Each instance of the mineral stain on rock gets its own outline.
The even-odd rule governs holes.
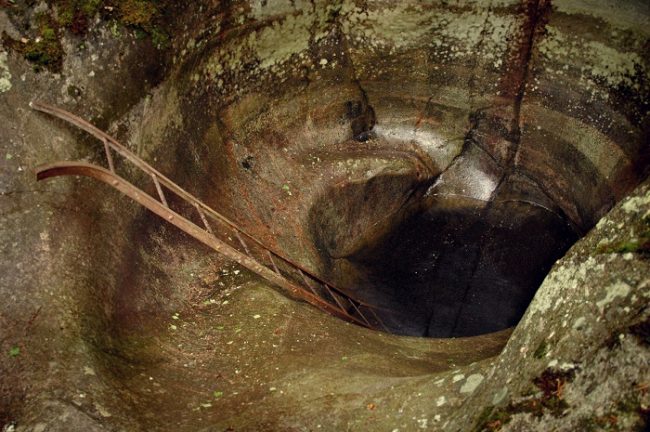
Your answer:
[[[7,53],[4,51],[0,51],[0,94],[8,91],[12,88],[11,79],[12,78],[7,61]]]

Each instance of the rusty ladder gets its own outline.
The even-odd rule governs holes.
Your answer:
[[[388,330],[375,311],[376,307],[359,300],[323,280],[293,261],[263,244],[234,223],[208,206],[173,182],[113,138],[90,123],[62,109],[39,102],[33,102],[29,105],[34,109],[56,117],[92,135],[103,143],[108,169],[90,163],[66,161],[43,165],[36,168],[37,181],[53,177],[78,175],[90,177],[108,184],[165,220],[226,257],[236,262],[298,298],[332,315],[367,328]],[[151,178],[159,198],[155,198],[116,174],[113,152],[130,162]],[[174,194],[196,210],[203,226],[199,226],[186,217],[170,208],[165,190]],[[220,227],[225,237],[235,244],[229,244],[224,240],[217,238],[216,226]]]

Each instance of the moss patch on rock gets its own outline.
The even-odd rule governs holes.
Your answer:
[[[611,243],[600,244],[597,249],[597,253],[636,253],[646,255],[650,255],[650,216],[646,216],[642,218],[637,231],[638,235],[634,238],[618,241]]]
[[[62,26],[70,30],[73,34],[84,35],[87,33],[90,19],[94,17],[99,12],[100,8],[105,2],[102,0],[58,0],[53,3],[56,7],[57,13],[57,20]]]
[[[517,402],[511,402],[507,406],[498,408],[491,406],[485,408],[478,420],[477,425],[474,429],[475,432],[494,431],[500,430],[502,426],[508,423],[514,414],[524,413],[528,413],[535,417],[542,417],[547,411],[554,416],[559,417],[569,406],[563,397],[563,390],[565,383],[570,382],[574,376],[574,370],[555,370],[548,368],[542,374],[533,380],[533,384],[541,391],[522,400]]]
[[[48,9],[33,15],[32,34],[19,40],[14,39],[4,32],[2,36],[3,44],[8,48],[23,55],[25,59],[33,63],[37,71],[47,69],[53,72],[61,72],[65,52],[60,42],[65,30],[78,37],[85,37],[90,29],[92,21],[98,14],[103,20],[113,22],[113,28],[125,27],[133,32],[137,38],[150,37],[154,46],[160,49],[168,47],[170,42],[169,31],[166,24],[167,20],[162,12],[167,11],[172,15],[175,8],[172,2],[166,7],[166,1],[146,0],[50,0]],[[9,6],[8,10],[10,14],[27,14],[28,11]],[[113,31],[114,36],[119,36],[119,31]]]
[[[13,50],[23,54],[24,58],[33,63],[36,70],[39,71],[45,68],[57,72],[61,70],[62,66],[64,51],[60,39],[60,27],[57,21],[48,13],[37,13],[35,17],[36,36],[32,39],[25,39],[17,41],[8,36],[7,32],[3,32],[2,37],[4,45]]]

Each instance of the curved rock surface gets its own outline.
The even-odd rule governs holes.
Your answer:
[[[650,189],[648,182],[648,2],[568,1],[299,1],[201,2],[185,7],[123,0],[99,3],[84,23],[64,24],[66,2],[4,2],[0,11],[3,47],[0,53],[0,249],[0,326],[0,426],[6,431],[239,430],[447,430],[642,430],[648,424],[648,333]],[[102,147],[79,132],[29,109],[32,99],[53,103],[94,121],[185,188],[309,269],[393,312],[384,317],[395,334],[380,333],[350,325],[294,301],[103,186],[82,178],[36,183],[32,170],[40,163],[69,159],[104,164]],[[60,66],[31,64],[27,50],[42,47],[61,47]],[[133,176],[132,168],[119,163],[118,172]]]

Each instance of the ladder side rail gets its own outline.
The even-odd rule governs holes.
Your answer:
[[[262,249],[270,251],[274,255],[294,268],[307,274],[319,283],[328,285],[339,294],[369,308],[376,307],[356,299],[352,295],[342,290],[314,275],[308,270],[265,245],[237,225],[202,202],[196,197],[182,188],[125,147],[112,137],[85,120],[62,109],[39,102],[32,102],[30,106],[39,111],[47,113],[67,122],[89,133],[112,148],[119,154],[162,184],[171,191],[194,206],[199,206],[208,215],[238,232],[251,241],[258,244]]]
[[[236,224],[215,211],[203,203],[196,197],[179,186],[167,177],[145,161],[140,158],[119,142],[109,135],[87,121],[71,113],[59,108],[39,102],[31,102],[31,107],[39,111],[44,112],[67,122],[85,131],[99,140],[106,143],[120,155],[150,176],[155,176],[161,184],[181,197],[192,204],[196,203],[204,210],[221,220],[225,223],[233,227],[238,228]]]
[[[32,102],[31,107],[39,111],[44,112],[65,121],[90,134],[102,142],[106,148],[107,158],[109,154],[108,149],[112,149],[119,155],[123,157],[152,178],[157,191],[162,203],[167,206],[167,201],[161,186],[163,186],[171,192],[175,194],[182,199],[201,210],[206,214],[211,216],[221,223],[255,241],[254,237],[250,236],[234,223],[202,202],[196,197],[181,187],[131,151],[112,137],[89,122],[71,113],[59,108],[39,102]],[[112,156],[109,163],[109,169],[112,164]]]
[[[119,176],[104,168],[91,164],[80,162],[62,162],[43,166],[37,168],[37,179],[41,180],[52,177],[70,175],[80,175],[90,177],[108,184],[114,188],[201,242],[230,259],[240,264],[274,284],[286,290],[322,310],[346,320],[368,327],[368,324],[349,314],[342,314],[340,310],[319,297],[312,294],[300,286],[292,282],[231,247],[181,215],[166,207],[156,199]]]

